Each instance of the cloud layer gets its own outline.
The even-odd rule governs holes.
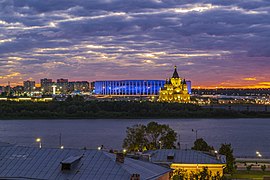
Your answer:
[[[4,84],[8,81],[19,83],[26,79],[38,80],[43,77],[56,78],[66,77],[75,80],[130,79],[164,79],[171,75],[173,66],[177,65],[181,76],[191,80],[195,86],[250,86],[269,81],[270,77],[268,72],[270,67],[270,0],[229,0],[225,1],[213,0],[196,1],[190,0],[107,0],[91,1],[79,0],[48,0],[44,1],[28,0],[0,0],[0,84]]]

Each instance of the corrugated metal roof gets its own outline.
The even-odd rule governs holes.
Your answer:
[[[85,179],[107,179],[114,180],[112,179],[121,180],[130,179],[132,174],[140,174],[140,179],[155,179],[172,170],[154,164],[142,161],[126,158],[124,163],[119,163],[115,162],[115,154],[111,154],[103,151],[95,150],[65,149],[53,149],[29,147],[13,146],[7,146],[3,147],[0,147],[0,179],[2,178],[19,179],[17,178],[26,179],[70,179],[74,180]],[[61,171],[61,162],[71,157],[75,157],[78,156],[82,156],[81,160],[76,165],[73,169]]]
[[[144,152],[145,155],[148,154],[150,155],[150,161],[156,163],[160,162],[163,163],[169,163],[167,164],[173,163],[192,164],[226,164],[225,156],[218,156],[221,158],[218,158],[209,154],[207,154],[204,152],[192,150],[188,150],[170,149],[160,149],[158,150],[151,150]],[[173,159],[169,158],[168,160],[168,156],[172,156],[170,155],[174,154]]]

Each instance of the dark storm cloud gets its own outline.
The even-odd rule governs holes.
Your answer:
[[[23,75],[23,78],[42,78],[42,74],[55,76],[82,77],[88,75],[94,77],[90,80],[106,78],[108,71],[114,79],[122,79],[121,73],[127,74],[131,78],[164,78],[173,65],[178,65],[183,76],[188,77],[196,82],[199,76],[206,78],[208,72],[222,72],[218,78],[234,78],[244,74],[247,69],[252,76],[259,76],[265,66],[257,61],[269,63],[270,51],[270,2],[266,0],[229,0],[225,1],[213,0],[194,1],[190,0],[131,0],[127,1],[113,0],[90,1],[78,0],[48,0],[44,1],[28,0],[0,0],[0,63],[1,67],[0,78],[8,74]],[[218,80],[210,79],[214,83],[218,83]],[[247,63],[249,67],[240,66]]]

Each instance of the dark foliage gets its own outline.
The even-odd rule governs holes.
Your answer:
[[[208,152],[215,149],[213,147],[208,145],[206,141],[202,138],[200,138],[198,139],[194,142],[194,146],[190,149],[201,151],[206,151]]]
[[[219,154],[225,155],[226,157],[226,168],[224,170],[225,173],[230,173],[231,175],[234,171],[235,169],[234,162],[235,164],[235,159],[233,155],[233,150],[231,146],[231,144],[221,144],[221,146],[219,150]]]
[[[134,151],[152,150],[162,148],[168,149],[175,148],[174,142],[176,141],[177,133],[167,125],[163,124],[159,124],[156,122],[151,122],[146,125],[146,126],[141,124],[135,125],[131,127],[127,127],[126,131],[127,135],[123,143],[123,148],[127,149],[129,151],[136,152]]]
[[[219,109],[204,109],[199,106],[191,104],[167,103],[137,102],[115,101],[89,101],[85,102],[79,96],[74,98],[69,98],[64,102],[53,101],[51,102],[23,102],[1,101],[0,104],[0,119],[42,119],[71,118],[82,118],[86,119],[97,118],[228,118],[251,117],[269,117],[270,113],[267,114],[250,112],[236,112]]]

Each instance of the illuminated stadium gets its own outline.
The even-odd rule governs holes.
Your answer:
[[[141,96],[158,95],[161,87],[163,87],[165,83],[165,80],[119,80],[117,81],[97,81],[93,82],[93,93],[97,95],[109,95],[134,96]],[[186,81],[188,88],[188,92],[191,93],[191,81]]]

